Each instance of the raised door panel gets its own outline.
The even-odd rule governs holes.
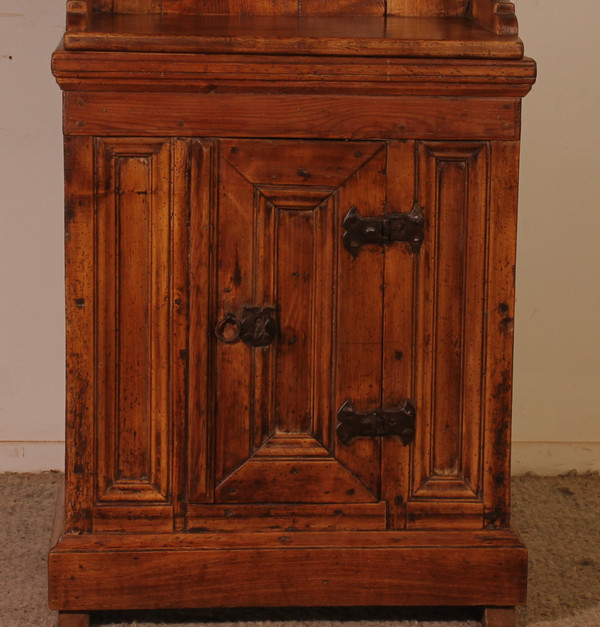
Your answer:
[[[364,216],[383,212],[386,201],[386,145],[380,142],[338,142],[232,140],[195,142],[195,176],[205,182],[192,195],[192,251],[203,250],[209,263],[191,262],[192,294],[190,328],[197,336],[191,345],[190,450],[190,502],[238,504],[237,515],[248,516],[243,504],[301,504],[300,519],[315,518],[314,504],[372,504],[382,522],[386,511],[380,504],[380,441],[376,438],[359,438],[344,446],[335,435],[337,409],[348,399],[361,411],[381,406],[383,290],[384,265],[381,247],[366,247],[357,260],[341,246],[343,217],[351,206],[359,206]],[[245,307],[271,308],[279,329],[273,341],[263,346],[250,346],[235,336]],[[202,369],[209,374],[206,385],[194,383]],[[373,517],[364,509],[352,513],[359,518]]]
[[[418,145],[419,200],[426,217],[425,237],[421,254],[417,292],[416,389],[415,396],[419,409],[414,454],[412,485],[408,506],[408,528],[445,526],[481,527],[483,510],[481,467],[481,449],[483,417],[482,402],[484,386],[483,363],[484,355],[486,250],[489,204],[487,192],[489,148],[487,143],[429,142]]]
[[[95,145],[95,292],[96,306],[95,329],[95,393],[97,445],[95,529],[172,528],[173,449],[172,444],[174,425],[183,421],[181,398],[184,376],[179,351],[185,349],[185,312],[180,306],[186,292],[181,252],[187,247],[182,227],[185,145],[175,140],[98,138]],[[132,505],[152,506],[151,513],[140,511],[132,515]]]

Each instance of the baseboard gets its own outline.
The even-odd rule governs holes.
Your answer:
[[[64,471],[64,442],[60,441],[0,441],[0,472],[38,472],[56,470]]]
[[[579,472],[600,471],[600,442],[567,442],[563,443],[553,442],[514,442],[512,446],[512,474],[519,475],[531,472],[543,475],[559,475],[573,470]],[[53,470],[64,470],[64,442],[56,441],[0,441],[0,472],[37,472]]]
[[[512,442],[512,461],[511,470],[513,475],[520,475],[530,472],[542,475],[551,476],[563,474],[572,471],[579,473],[594,471],[600,471],[600,442]]]

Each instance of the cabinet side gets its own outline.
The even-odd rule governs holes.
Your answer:
[[[489,527],[505,527],[509,526],[510,502],[510,461],[512,386],[512,374],[514,326],[515,274],[519,155],[519,141],[492,143],[490,170],[490,220],[488,228],[488,258],[486,304],[487,323],[485,353],[484,436],[483,448],[484,506],[484,519]]]
[[[66,388],[66,458],[65,462],[66,484],[65,504],[66,512],[65,531],[89,531],[90,521],[90,509],[93,503],[94,481],[94,432],[93,428],[94,402],[94,298],[93,289],[94,263],[94,226],[93,157],[92,139],[88,137],[65,137],[65,240],[66,356],[67,383]]]

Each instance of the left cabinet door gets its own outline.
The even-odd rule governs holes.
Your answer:
[[[68,489],[80,487],[77,505],[70,505],[73,526],[116,531],[172,531],[177,508],[174,496],[179,482],[177,459],[174,448],[185,419],[184,391],[186,340],[187,212],[186,144],[178,140],[157,138],[67,138],[67,236],[66,240],[68,349],[68,433],[74,458],[67,461]]]

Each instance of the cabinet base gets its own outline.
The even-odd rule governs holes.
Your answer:
[[[83,612],[96,610],[239,607],[330,606],[424,606],[430,605],[479,606],[498,608],[523,604],[525,600],[527,561],[525,548],[513,533],[505,531],[398,532],[329,532],[198,534],[89,534],[64,536],[52,550],[49,559],[49,607],[62,611]],[[498,610],[487,609],[488,627],[500,626]]]
[[[60,493],[48,564],[50,609],[59,610],[59,627],[88,627],[90,611],[103,610],[194,608],[369,606],[484,606],[483,624],[489,627],[514,627],[514,606],[526,603],[527,550],[512,530],[303,532],[278,533],[260,532],[204,533],[110,533],[64,534],[63,501]]]

